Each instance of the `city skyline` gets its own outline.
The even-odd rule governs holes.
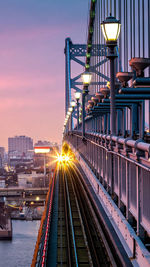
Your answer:
[[[56,142],[51,142],[51,140],[42,139],[42,140],[37,137],[37,140],[35,140],[31,137],[33,136],[29,136],[22,134],[23,135],[8,136],[7,145],[8,148],[7,149],[5,147],[1,146],[0,148],[6,149],[5,150],[6,151],[4,152],[9,153],[9,151],[10,149],[11,151],[10,146],[9,144],[11,140],[13,140],[17,139],[15,140],[19,139],[17,140],[22,139],[30,139],[32,142],[32,150],[34,146],[37,146],[42,145],[40,146],[44,145],[42,146],[46,145],[49,146],[56,145],[60,145]]]
[[[14,0],[13,3],[9,0],[0,3],[1,14],[0,19],[0,58],[0,88],[1,106],[0,104],[1,119],[0,146],[4,146],[7,150],[7,142],[8,136],[22,135],[22,133],[33,138],[35,142],[39,139],[46,139],[60,143],[64,118],[64,106],[65,76],[64,71],[65,59],[64,54],[65,38],[69,36],[74,43],[86,43],[86,37],[88,6],[89,1],[84,0],[80,1],[79,0],[74,3],[67,0],[63,1],[47,2],[38,0],[28,1],[22,1]],[[61,8],[61,14],[57,11]]]

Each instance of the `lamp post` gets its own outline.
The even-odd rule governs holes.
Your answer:
[[[75,105],[75,101],[73,99],[71,102],[71,106],[74,110]]]
[[[110,16],[105,19],[101,24],[102,31],[105,39],[106,41],[106,45],[107,45],[109,49],[109,54],[108,52],[107,58],[109,58],[110,62],[110,126],[111,134],[115,135],[116,133],[116,113],[115,94],[115,78],[114,65],[114,61],[117,56],[117,55],[115,52],[115,48],[117,45],[117,40],[119,36],[121,26],[120,22],[116,18],[111,16],[111,13]]]
[[[80,92],[76,92],[75,95],[76,102],[77,106],[77,130],[79,130],[79,101],[81,93]]]
[[[73,114],[75,106],[75,101],[73,99],[71,102],[72,111],[71,112],[71,131],[73,128]]]
[[[66,117],[67,122],[66,129],[67,134],[69,130],[69,123],[70,111],[68,110]]]
[[[82,95],[82,138],[84,141],[85,135],[85,97],[88,93],[88,87],[90,83],[92,78],[92,74],[88,71],[87,71],[83,73],[81,77],[82,78],[83,86],[84,84]]]
[[[69,107],[69,113],[68,111],[69,117],[69,121],[70,125],[69,129],[71,132],[72,128],[72,115],[73,107]]]

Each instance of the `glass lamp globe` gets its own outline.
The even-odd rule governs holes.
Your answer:
[[[71,102],[71,107],[73,107],[74,108],[76,103],[75,102],[73,99]]]
[[[69,109],[70,113],[74,110],[73,109],[71,106]]]
[[[77,100],[81,99],[80,98],[81,93],[79,92],[75,92],[75,99]]]
[[[87,72],[84,72],[81,76],[82,81],[84,85],[89,85],[91,81],[92,77],[92,74],[90,72],[86,71]]]
[[[104,20],[101,24],[102,31],[105,39],[106,41],[106,43],[113,42],[117,42],[118,37],[119,37],[121,25],[119,20],[118,20],[114,17],[110,16],[105,19],[107,20]]]

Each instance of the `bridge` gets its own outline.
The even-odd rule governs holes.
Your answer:
[[[7,188],[1,188],[0,191],[0,197],[15,197],[20,196],[18,197],[23,196],[21,197],[25,198],[25,196],[38,195],[46,195],[48,191],[48,188],[42,187],[35,188],[29,187],[31,188],[15,187],[11,187]]]
[[[43,215],[32,262],[32,266],[137,266],[150,266],[150,147],[150,6],[150,1],[120,0],[105,1],[97,0],[91,0],[89,13],[88,36],[86,44],[73,44],[70,38],[66,38],[65,45],[66,73],[65,104],[66,115],[64,124],[62,153],[58,158],[58,164],[53,178],[50,183],[45,208]],[[72,60],[85,69],[78,75],[73,77],[71,65]],[[113,23],[117,26],[116,35],[117,40],[111,35],[110,40],[106,28]],[[84,75],[90,77],[92,81],[85,82]],[[101,22],[106,41],[100,28]],[[118,37],[120,24],[121,22],[121,32]],[[115,29],[113,24],[110,33]],[[75,93],[82,93],[80,104],[80,95]]]
[[[14,201],[18,203],[26,202],[26,205],[32,205],[32,207],[34,202],[34,206],[37,205],[37,206],[42,205],[44,205],[46,197],[48,190],[48,188],[46,187],[31,188],[15,187],[11,187],[7,188],[1,188],[0,191],[0,197],[5,197],[7,198],[7,202],[10,203]]]

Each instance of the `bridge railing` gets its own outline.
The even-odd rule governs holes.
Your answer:
[[[150,196],[149,192],[150,184],[150,144],[145,143],[140,140],[134,141],[133,139],[107,135],[103,134],[87,132],[84,140],[82,139],[81,132],[73,131],[75,132],[70,132],[64,137],[64,141],[70,143],[83,158],[87,163],[107,191],[112,197],[115,202],[126,217],[126,218],[134,227],[140,237],[143,238],[146,233],[150,234]]]
[[[46,199],[45,207],[41,220],[41,222],[38,234],[37,240],[34,251],[31,267],[41,267],[46,266],[46,259],[47,255],[48,243],[49,234],[51,218],[52,204],[53,198],[54,186],[56,174],[56,168],[53,177],[50,181],[49,186],[49,188]]]

